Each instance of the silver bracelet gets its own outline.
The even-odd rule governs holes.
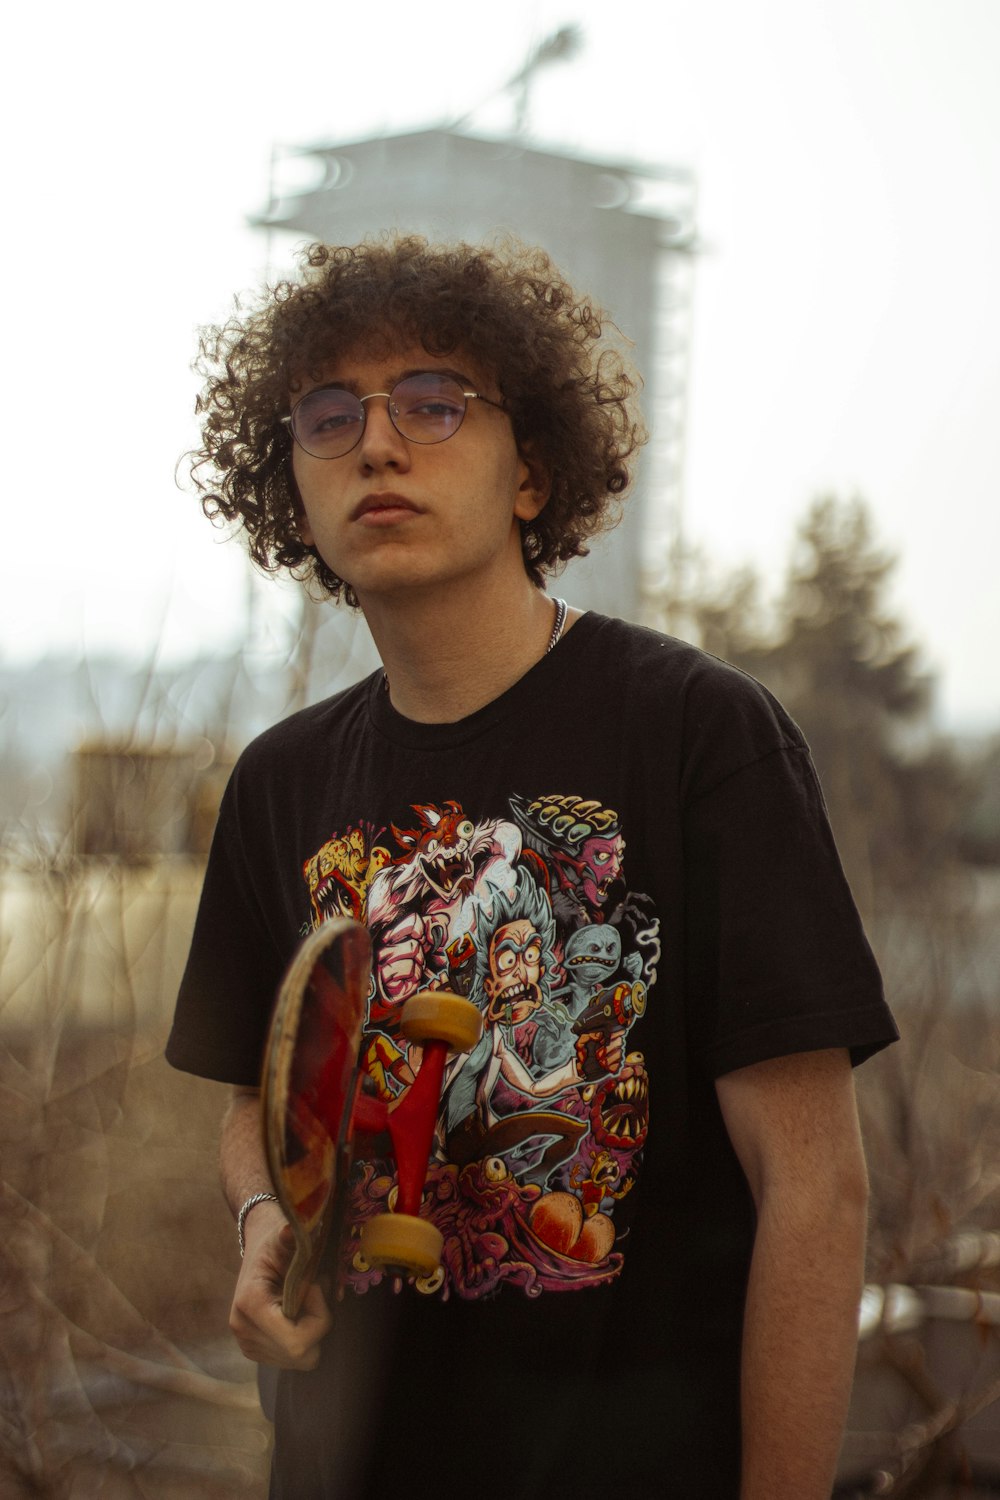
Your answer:
[[[239,1210],[237,1218],[237,1225],[240,1257],[244,1259],[245,1249],[245,1220],[250,1210],[259,1203],[266,1201],[278,1201],[277,1196],[270,1192],[259,1192],[245,1201]]]

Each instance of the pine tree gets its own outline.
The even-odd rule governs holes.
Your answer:
[[[845,503],[826,497],[814,503],[799,528],[771,643],[755,655],[751,669],[772,687],[801,726],[811,745],[843,858],[861,905],[871,913],[886,899],[924,890],[951,869],[962,782],[954,753],[934,737],[931,721],[932,683],[885,596],[896,560],[877,546],[868,510],[859,499]]]
[[[684,620],[692,638],[705,649],[743,668],[770,687],[803,729],[817,765],[844,864],[861,907],[869,917],[905,897],[936,896],[958,860],[968,779],[953,748],[935,737],[931,716],[933,684],[887,597],[896,559],[877,544],[868,510],[860,500],[845,502],[827,496],[814,502],[798,528],[783,591],[773,611],[762,606],[759,578],[746,567],[719,580],[697,552],[687,556],[685,599],[671,601],[673,613]]]

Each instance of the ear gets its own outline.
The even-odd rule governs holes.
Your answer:
[[[542,512],[550,497],[552,485],[552,477],[548,466],[537,453],[533,444],[524,442],[519,448],[519,484],[514,509],[515,516],[522,521],[532,521]]]

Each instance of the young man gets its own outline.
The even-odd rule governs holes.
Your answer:
[[[167,1057],[176,1065],[234,1086],[222,1140],[223,1187],[246,1242],[230,1323],[247,1357],[279,1367],[272,1490],[275,1500],[385,1495],[393,1485],[444,1496],[628,1496],[705,1500],[826,1500],[852,1377],[864,1241],[866,1183],[849,1067],[895,1037],[874,964],[841,872],[807,750],[795,725],[757,682],[679,641],[555,604],[540,588],[544,575],[612,521],[641,433],[629,406],[632,384],[591,303],[576,297],[540,253],[433,247],[408,239],[347,249],[312,248],[302,277],[205,341],[204,505],[244,528],[257,563],[290,569],[365,612],[385,671],[268,731],[241,756],[224,801]],[[272,995],[299,937],[327,915],[347,910],[367,921],[376,950],[364,1059],[383,1098],[396,1098],[413,1077],[392,1020],[407,994],[439,984],[479,998],[487,1031],[445,1094],[424,1206],[446,1237],[443,1272],[413,1284],[373,1272],[347,1235],[294,1324],[279,1309],[289,1245],[261,1152],[257,1084]],[[577,1020],[621,984],[635,999],[630,1027],[603,1048],[578,1046]],[[390,1188],[391,1165],[359,1162],[350,1190],[355,1215]]]

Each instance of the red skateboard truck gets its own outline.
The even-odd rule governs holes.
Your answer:
[[[351,1123],[356,1134],[389,1134],[397,1169],[397,1192],[393,1211],[372,1216],[362,1226],[361,1251],[370,1265],[392,1266],[429,1276],[439,1265],[444,1242],[439,1230],[419,1213],[441,1096],[445,1064],[450,1053],[472,1050],[482,1033],[482,1015],[471,1002],[444,991],[422,991],[406,1001],[401,1009],[400,1028],[407,1039],[422,1046],[422,1061],[412,1084],[392,1104],[362,1092],[363,1074],[359,1074]]]
[[[323,924],[301,943],[279,988],[265,1055],[262,1084],[262,1120],[265,1149],[275,1192],[295,1236],[295,1251],[285,1279],[282,1305],[286,1316],[296,1318],[332,1228],[339,1232],[356,1137],[388,1134],[398,1170],[394,1210],[368,1218],[362,1229],[361,1251],[368,1263],[428,1276],[439,1266],[443,1245],[440,1231],[419,1213],[432,1147],[448,1053],[472,1049],[481,1037],[482,1017],[473,1003],[443,991],[423,991],[400,1007],[400,1030],[423,1051],[413,1082],[392,1102],[364,1093],[365,1074],[360,1064],[361,1039],[370,984],[371,948],[367,929],[355,922],[340,918]]]

